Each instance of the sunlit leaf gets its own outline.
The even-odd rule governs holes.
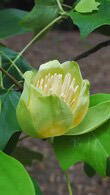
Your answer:
[[[88,164],[96,170],[101,176],[105,176],[108,175],[106,171],[107,171],[107,160],[110,155],[110,120],[94,131],[90,133],[84,135],[76,136],[64,136],[57,138],[55,138],[54,147],[56,154],[58,160],[62,169],[65,170],[79,162],[84,162]]]
[[[108,0],[99,0],[100,5],[98,10],[91,13],[79,13],[73,10],[71,10],[68,14],[71,18],[74,24],[76,24],[79,28],[81,35],[82,38],[86,37],[93,31],[99,27],[105,25],[110,25],[110,1]]]
[[[21,163],[13,158],[9,156],[4,153],[0,152],[0,194],[3,195],[8,195],[6,194],[15,195],[35,195],[35,191],[33,183],[31,180],[31,179]]]
[[[91,1],[85,0],[80,0],[75,7],[75,10],[78,12],[82,13],[86,13],[91,12],[95,10],[98,10],[98,5],[99,7],[100,3],[94,0],[89,0]]]
[[[110,94],[98,93],[100,94],[95,94],[91,95],[90,100],[90,106],[89,107],[95,106],[100,103],[107,101],[110,101]]]
[[[62,169],[65,170],[79,162],[83,162],[86,163],[85,169],[86,173],[90,176],[92,176],[96,173],[94,171],[98,172],[100,175],[105,176],[109,176],[110,174],[110,159],[109,161],[110,153],[110,118],[108,121],[96,129],[92,132],[77,136],[67,136],[57,137],[54,139],[54,143],[53,146],[58,160]],[[110,94],[96,94],[90,97],[90,105],[92,109],[95,105],[100,105],[102,101],[103,102],[109,100]],[[93,116],[96,117],[97,119],[97,116]]]
[[[89,109],[85,117],[81,123],[79,125],[72,129],[68,132],[67,131],[66,135],[78,135],[90,132],[94,130],[98,127],[104,123],[109,119],[110,119],[110,100],[105,102],[104,102],[94,106],[90,108]]]

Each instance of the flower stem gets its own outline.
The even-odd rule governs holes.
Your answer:
[[[56,18],[50,23],[39,32],[39,33],[34,36],[34,37],[23,49],[17,56],[14,60],[13,63],[15,63],[22,55],[35,41],[37,38],[38,38],[47,30],[54,24],[61,19],[62,19],[62,16],[60,16]]]
[[[71,184],[70,177],[68,173],[69,172],[65,172],[66,182],[69,194],[69,195],[73,195]]]

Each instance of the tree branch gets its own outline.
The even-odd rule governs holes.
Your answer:
[[[15,78],[4,69],[1,67],[0,66],[0,71],[4,73],[6,76],[10,78],[10,80],[14,81],[13,82],[20,90],[21,91],[24,89],[22,87]]]
[[[85,52],[73,58],[73,60],[78,61],[89,56],[90,55],[96,52],[104,47],[106,47],[110,45],[110,40],[108,40],[103,42],[102,42],[98,44],[94,47],[92,49],[88,50]]]

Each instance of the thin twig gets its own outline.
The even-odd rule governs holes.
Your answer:
[[[12,80],[15,85],[21,90],[19,91],[22,91],[22,87],[16,79],[4,69],[1,67],[0,66],[0,71],[4,73],[6,76],[10,78],[10,80]]]
[[[61,0],[56,0],[56,1],[61,12],[64,12],[62,5],[60,1]]]
[[[104,47],[106,47],[110,45],[110,40],[108,40],[103,42],[102,42],[98,44],[94,47],[91,49],[90,49],[83,53],[73,58],[73,60],[78,61],[89,56],[90,55],[96,52]]]
[[[63,7],[70,9],[72,9],[72,6],[66,4],[62,4]]]
[[[12,66],[12,64],[17,71],[18,71],[19,75],[23,78],[23,73],[21,71],[14,62],[15,61],[10,60],[12,59],[8,57],[10,56],[7,56],[4,52],[0,51],[1,55],[2,55],[6,58],[8,59],[11,64],[8,69],[7,71],[9,71]]]
[[[23,49],[17,56],[14,60],[13,63],[15,63],[22,55],[35,41],[37,38],[38,38],[47,30],[54,24],[63,18],[63,16],[60,16],[56,18],[50,23],[46,26],[37,34],[36,35]]]

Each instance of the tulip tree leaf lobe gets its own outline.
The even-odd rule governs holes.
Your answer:
[[[109,174],[109,160],[108,160],[110,156],[110,119],[108,119],[105,123],[100,126],[93,131],[82,135],[72,136],[63,136],[55,138],[53,146],[56,154],[56,156],[59,161],[60,165],[63,170],[65,170],[79,162],[83,162],[85,163],[93,169],[89,170],[91,169],[85,170],[90,174],[94,174],[93,171],[94,170],[102,176],[108,176]],[[101,104],[100,103],[108,100],[110,96],[109,94],[96,94],[91,97],[91,101],[90,106]],[[89,172],[92,170],[92,173]],[[93,116],[96,117],[98,116]]]

